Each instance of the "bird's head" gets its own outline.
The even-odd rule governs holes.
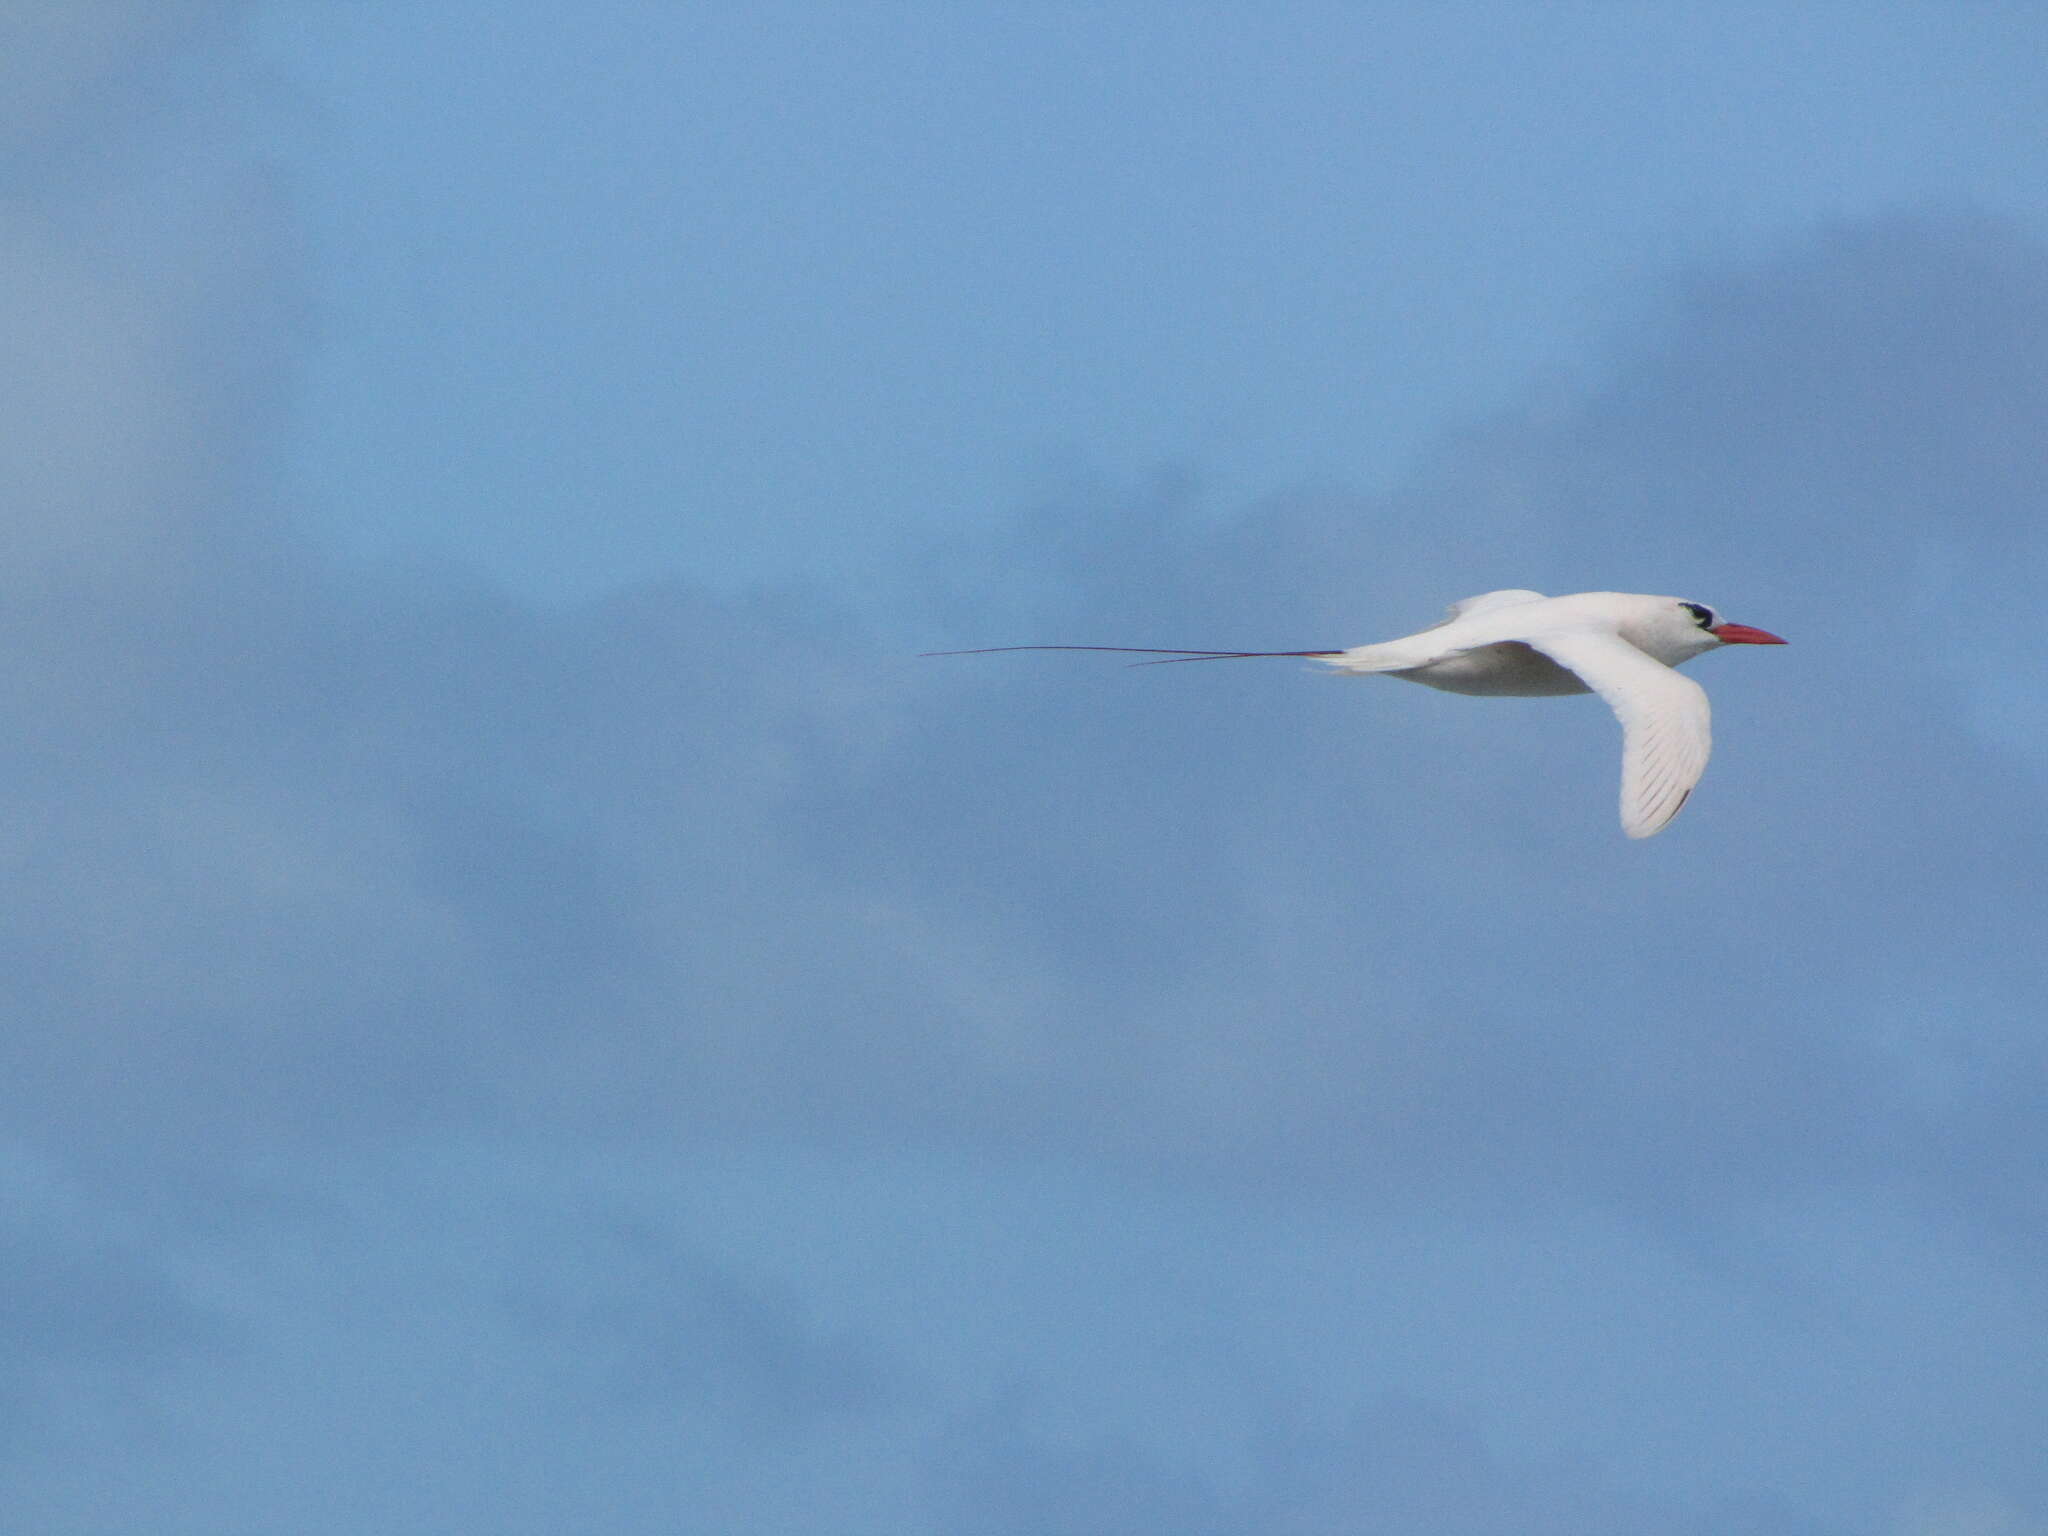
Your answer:
[[[1730,644],[1785,644],[1782,638],[1749,626],[1725,622],[1713,608],[1701,603],[1674,598],[1645,598],[1623,627],[1623,634],[1638,648],[1667,665],[1676,666],[1706,652]]]
[[[1710,643],[1701,645],[1702,650],[1711,648],[1711,644],[1749,644],[1780,645],[1788,643],[1778,636],[1750,626],[1726,622],[1709,606],[1695,602],[1680,601],[1677,605],[1693,629],[1705,637]]]

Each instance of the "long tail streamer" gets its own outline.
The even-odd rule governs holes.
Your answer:
[[[1026,645],[977,648],[963,650],[920,653],[924,657],[933,657],[1027,651],[1081,651],[1152,655],[1162,659],[1129,664],[1135,666],[1170,664],[1175,662],[1288,657],[1324,658],[1342,654],[1334,650],[1263,651],[1179,650],[1117,646],[1071,645]]]

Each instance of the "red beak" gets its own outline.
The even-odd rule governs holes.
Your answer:
[[[1740,624],[1724,623],[1713,627],[1708,631],[1725,644],[1749,644],[1780,645],[1789,643],[1783,639],[1763,630]]]

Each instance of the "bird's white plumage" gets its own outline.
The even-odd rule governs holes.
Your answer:
[[[1140,647],[1088,646],[997,647],[1006,650],[1134,650],[1180,662],[1282,656],[1312,657],[1345,674],[1394,676],[1445,691],[1471,695],[1542,696],[1594,692],[1607,702],[1620,722],[1624,737],[1620,811],[1623,828],[1630,838],[1646,838],[1662,830],[1682,807],[1705,769],[1711,749],[1710,706],[1704,690],[1672,669],[1702,653],[1729,644],[1784,644],[1778,637],[1747,626],[1723,622],[1705,605],[1669,597],[1600,591],[1551,598],[1528,589],[1503,589],[1459,600],[1439,623],[1407,637],[1338,651],[1165,651]]]
[[[1551,598],[1519,588],[1483,594],[1455,603],[1444,621],[1414,635],[1321,657],[1342,672],[1391,675],[1460,694],[1534,696],[1594,691],[1611,706],[1624,731],[1620,816],[1626,835],[1641,839],[1661,831],[1682,807],[1705,769],[1711,749],[1710,706],[1704,690],[1672,669],[1685,661],[1728,642],[1777,643],[1776,638],[1741,626],[1717,625],[1712,610],[1674,598],[1606,592]]]

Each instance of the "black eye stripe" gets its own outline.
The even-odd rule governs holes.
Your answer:
[[[1715,621],[1715,616],[1712,610],[1700,604],[1689,602],[1684,602],[1680,605],[1690,612],[1699,625],[1704,628],[1711,628]]]

